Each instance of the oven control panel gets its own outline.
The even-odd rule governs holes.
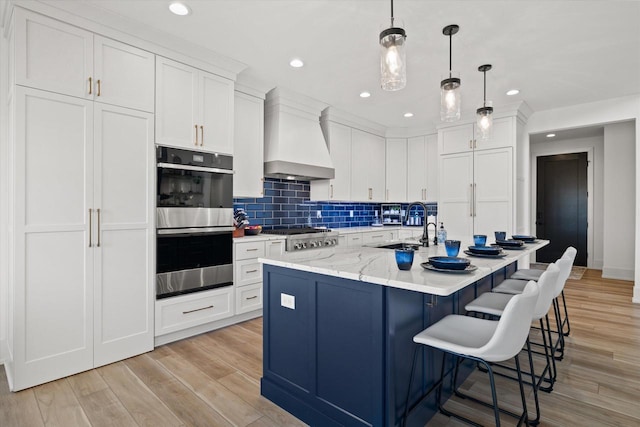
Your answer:
[[[324,236],[320,233],[311,237],[299,238],[301,237],[288,237],[287,242],[286,251],[297,251],[301,250],[318,248],[334,246],[338,245],[338,236]]]

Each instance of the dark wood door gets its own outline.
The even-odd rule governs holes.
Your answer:
[[[587,266],[587,169],[588,165],[587,153],[568,154],[537,157],[537,199],[536,232],[537,237],[550,240],[550,244],[537,252],[537,262],[553,262],[560,257],[568,246],[573,246],[578,250],[574,265]]]

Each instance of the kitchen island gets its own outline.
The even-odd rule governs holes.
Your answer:
[[[493,259],[472,257],[472,264],[478,267],[474,272],[456,274],[428,271],[419,266],[431,256],[444,255],[443,246],[422,248],[417,252],[411,270],[401,271],[396,267],[394,250],[366,247],[330,248],[298,252],[289,252],[280,257],[260,260],[264,265],[264,322],[263,377],[261,383],[261,394],[311,425],[324,426],[352,425],[393,426],[400,425],[404,411],[412,359],[415,347],[411,337],[450,313],[464,313],[464,305],[483,292],[489,291],[516,270],[518,259],[524,259],[549,242],[539,241],[520,250],[509,250],[505,258]],[[441,359],[436,351],[425,347],[421,351],[409,400],[414,403],[438,378]],[[411,414],[407,426],[423,426],[436,411],[433,395]],[[472,366],[468,366],[461,380],[471,371]]]

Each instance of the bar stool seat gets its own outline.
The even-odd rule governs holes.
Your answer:
[[[522,293],[527,284],[528,280],[522,280],[510,278],[505,280],[491,290],[494,293],[499,293],[515,295]],[[537,279],[533,281],[537,281]]]
[[[485,292],[477,298],[465,306],[465,310],[472,312],[483,313],[498,317],[501,316],[508,302],[513,296],[515,294]]]
[[[522,269],[518,270],[510,277],[511,279],[530,280],[538,281],[540,277],[544,272],[546,270],[532,269]]]

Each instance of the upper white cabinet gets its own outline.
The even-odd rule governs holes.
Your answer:
[[[407,140],[403,138],[390,138],[386,140],[386,153],[385,160],[386,164],[385,168],[386,172],[386,186],[385,201],[400,202],[407,200],[407,179],[408,175],[407,162]]]
[[[235,106],[234,119],[235,123],[234,138],[234,188],[233,193],[234,197],[263,197],[264,174],[263,170],[264,152],[264,100],[260,98],[235,91]]]
[[[156,144],[228,154],[233,154],[234,108],[234,82],[163,57],[156,57]]]
[[[12,369],[13,389],[18,390],[149,351],[153,348],[153,305],[154,179],[153,116],[147,112],[95,103],[88,100],[29,88],[17,87],[15,99],[15,164],[12,180],[16,184],[14,259],[15,271],[12,307],[13,318]]]
[[[346,201],[351,200],[351,137],[352,129],[345,125],[338,123],[328,121],[323,123],[323,133],[325,137],[335,172],[334,178],[329,180],[317,180],[311,181],[311,200],[337,200]]]
[[[380,202],[385,201],[385,139],[376,135],[356,129],[352,129],[351,138],[351,199],[354,201],[363,201]]]
[[[154,108],[154,55],[150,53],[119,42],[95,35],[89,32],[71,25],[20,9],[16,9],[15,30],[15,73],[16,84],[92,100],[104,103],[153,112]]]
[[[438,157],[437,134],[408,138],[407,161],[407,201],[412,201],[433,202],[438,200]]]
[[[494,129],[492,137],[487,141],[477,141],[474,137],[474,124],[466,124],[444,128],[439,131],[440,152],[439,177],[438,221],[443,221],[450,237],[456,239],[470,239],[473,234],[485,234],[491,237],[495,231],[513,232],[515,227],[515,166],[518,117],[501,117],[494,121]]]

